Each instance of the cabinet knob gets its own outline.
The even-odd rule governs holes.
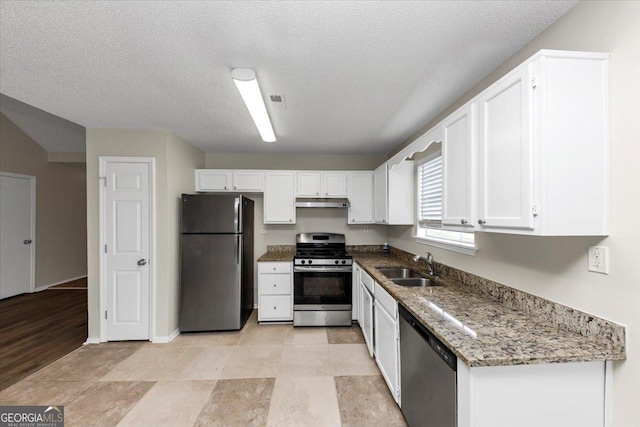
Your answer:
[[[273,287],[277,287],[277,284],[273,284]]]
[[[481,219],[479,219],[478,222],[479,225],[483,225],[486,224],[486,221]]]
[[[238,188],[236,186],[232,187],[234,188],[234,190]]]
[[[326,192],[325,195],[328,196],[328,192]]]
[[[463,224],[463,225],[468,223],[468,222],[467,220],[463,218],[463,219],[460,220],[461,224]]]
[[[227,186],[225,186],[224,188],[226,191],[227,187]]]
[[[276,310],[276,306],[274,306],[273,309]]]
[[[317,192],[316,195],[319,195],[319,192]]]
[[[276,269],[276,267],[273,267],[274,272]]]

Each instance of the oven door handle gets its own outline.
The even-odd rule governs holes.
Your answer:
[[[337,272],[342,272],[347,273],[352,272],[352,268],[350,267],[298,267],[294,267],[293,272],[326,272],[330,273]]]

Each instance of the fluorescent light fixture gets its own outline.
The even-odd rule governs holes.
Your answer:
[[[263,141],[268,142],[276,142],[275,134],[267,112],[265,104],[260,91],[254,70],[245,68],[234,68],[232,71],[232,77],[246,105]]]

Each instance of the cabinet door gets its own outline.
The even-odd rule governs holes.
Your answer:
[[[473,152],[475,144],[474,125],[474,104],[469,104],[445,120],[443,124],[442,166],[443,192],[443,209],[442,224],[466,227],[473,227],[475,221],[474,208],[475,198],[474,181],[475,171],[473,160]]]
[[[374,353],[373,318],[374,315],[373,310],[373,297],[367,289],[361,283],[362,309],[362,325],[363,333],[369,354],[373,357]]]
[[[388,195],[387,166],[386,162],[374,171],[374,219],[375,223],[387,223],[388,217]]]
[[[396,319],[390,316],[384,308],[375,300],[374,328],[376,348],[375,348],[376,362],[396,402],[398,401],[398,347]]]
[[[373,176],[371,172],[351,172],[348,179],[349,183],[348,195],[350,203],[350,207],[348,211],[348,224],[369,223],[373,223]]]
[[[347,172],[322,172],[322,181],[323,197],[347,197]]]
[[[271,223],[290,224],[295,223],[295,212],[294,181],[294,173],[289,171],[279,171],[275,172],[265,172],[265,179],[264,206],[264,223]]]
[[[531,102],[530,68],[526,65],[486,91],[478,100],[479,118],[479,177],[478,194],[479,198],[478,229],[495,227],[533,229],[533,160],[531,126],[532,107]]]
[[[196,191],[226,191],[231,190],[232,184],[232,172],[227,170],[196,170]]]
[[[296,186],[296,196],[301,197],[321,197],[321,172],[315,172],[296,172],[296,179],[297,183]]]
[[[263,182],[264,182],[264,171],[233,171],[233,190],[237,191],[241,191],[262,192],[264,188]]]
[[[359,294],[360,283],[361,267],[356,263],[353,264],[352,281],[352,320],[359,320],[359,309],[360,305],[359,302],[360,292]]]

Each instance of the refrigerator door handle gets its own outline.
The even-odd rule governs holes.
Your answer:
[[[241,203],[241,199],[240,197],[236,197],[234,203],[234,227],[237,233],[241,232],[242,220],[241,215],[242,217],[242,212],[240,204]]]
[[[241,263],[242,259],[241,260],[242,246],[241,235],[236,235],[236,261],[238,269],[242,268],[241,267]]]

